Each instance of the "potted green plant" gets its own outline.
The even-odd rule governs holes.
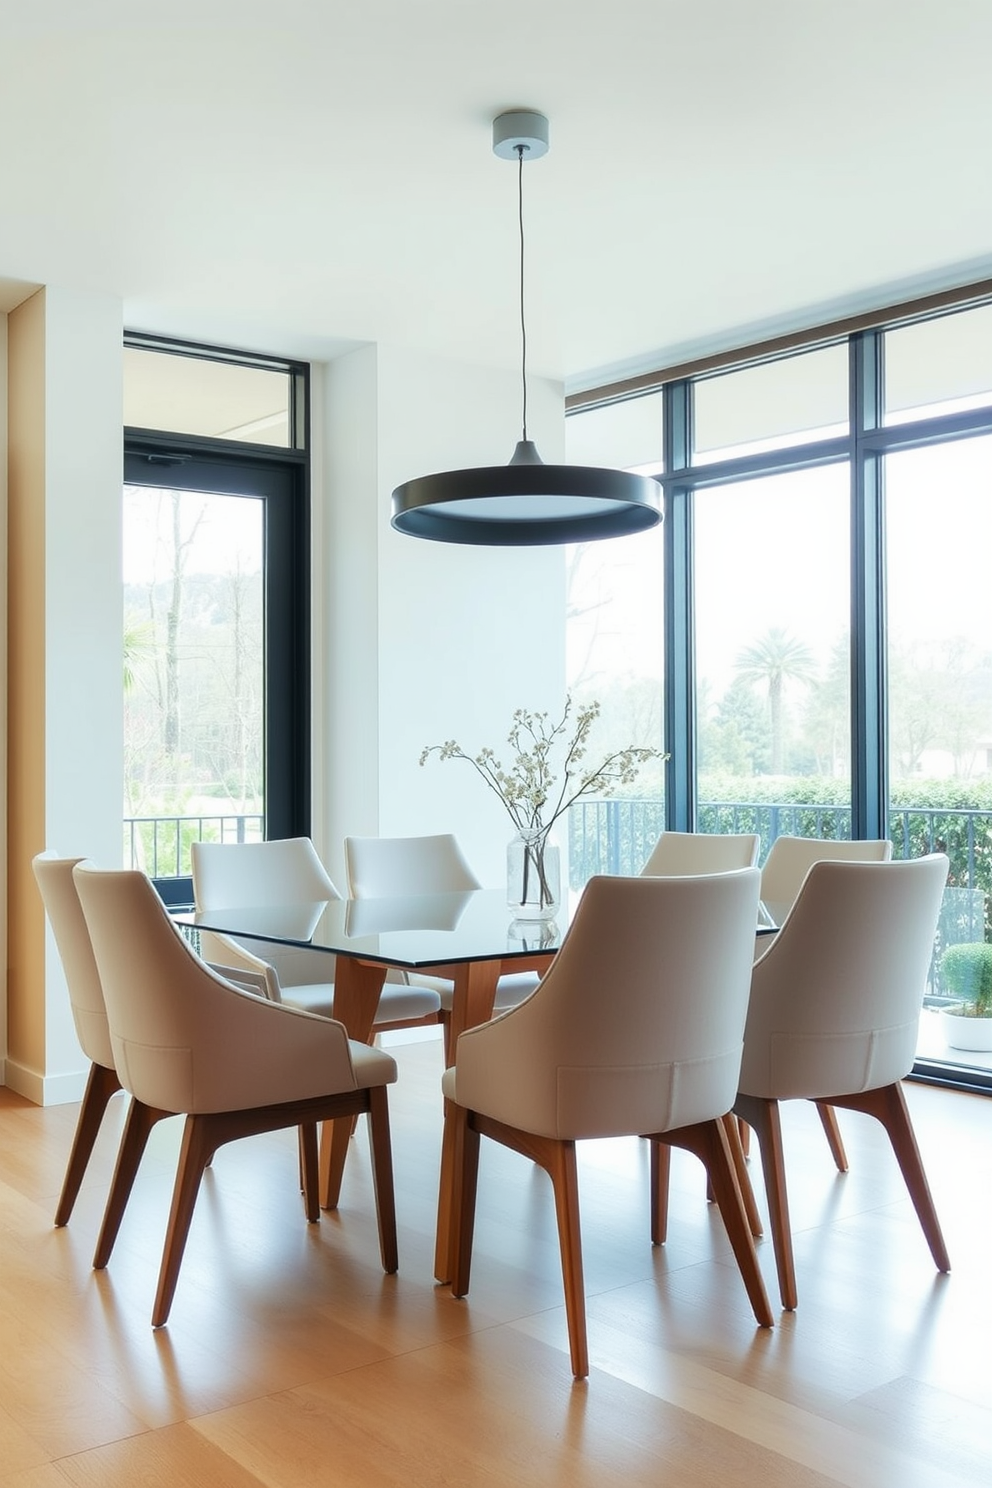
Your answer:
[[[951,995],[958,999],[956,1004],[943,1010],[946,1040],[951,1048],[992,1051],[992,944],[979,942],[952,944],[944,950],[940,963],[942,980]]]

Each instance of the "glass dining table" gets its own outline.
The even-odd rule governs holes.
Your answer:
[[[498,979],[504,972],[547,971],[567,927],[570,909],[563,905],[554,922],[515,921],[503,891],[480,890],[388,899],[336,900],[288,905],[242,906],[175,914],[174,919],[181,926],[324,951],[338,959],[333,973],[335,1014],[353,1039],[368,1043],[383,983],[389,968],[445,978],[453,984],[448,1048],[454,1051],[461,1031],[491,1018]],[[324,1125],[320,1147],[320,1201],[323,1208],[337,1208],[352,1123],[340,1121]],[[453,1153],[442,1143],[435,1270],[438,1281],[450,1280],[448,1235]]]

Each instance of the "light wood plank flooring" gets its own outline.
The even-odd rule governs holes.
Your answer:
[[[756,1328],[715,1211],[705,1203],[703,1172],[687,1154],[674,1153],[670,1241],[658,1250],[648,1240],[646,1144],[636,1140],[586,1144],[580,1168],[592,1373],[584,1384],[571,1381],[550,1187],[543,1175],[506,1150],[484,1145],[472,1294],[463,1302],[433,1284],[431,1269],[440,1126],[440,1044],[433,1040],[396,1044],[401,1077],[391,1096],[401,1253],[399,1275],[385,1278],[378,1267],[365,1130],[354,1140],[339,1211],[310,1228],[301,1214],[293,1133],[253,1139],[222,1150],[203,1186],[169,1327],[153,1332],[149,1319],[178,1143],[178,1121],[156,1127],[108,1272],[89,1268],[125,1104],[118,1095],[69,1228],[51,1224],[77,1108],[40,1109],[0,1089],[0,1485],[4,1488],[187,1488],[495,1485],[733,1485],[737,1488],[989,1488],[992,1470],[992,1100],[910,1084],[908,1095],[955,1269],[938,1277],[881,1132],[864,1118],[840,1113],[853,1171],[835,1174],[813,1107],[792,1104],[784,1114],[801,1306],[769,1332]],[[778,1304],[770,1242],[759,1247],[770,1296]]]

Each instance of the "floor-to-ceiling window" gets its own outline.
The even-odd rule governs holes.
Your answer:
[[[760,830],[763,855],[776,835],[890,837],[897,858],[937,849],[948,852],[951,870],[921,1026],[920,1070],[991,1085],[992,1055],[954,1047],[941,1010],[960,996],[960,963],[992,964],[992,632],[985,575],[992,534],[992,304],[979,303],[927,309],[789,347],[787,355],[753,353],[742,366],[710,367],[633,389],[635,403],[662,393],[664,445],[653,464],[614,452],[615,463],[652,469],[666,488],[666,519],[647,605],[628,574],[605,558],[598,567],[602,614],[636,613],[610,636],[615,656],[633,655],[662,595],[664,647],[654,679],[664,703],[666,774],[663,823],[706,831]],[[615,387],[572,413],[570,448],[582,448],[576,431],[611,407],[614,423],[624,394]],[[656,798],[626,808],[653,830],[660,814]],[[581,607],[569,620],[571,653],[583,644]]]
[[[146,868],[169,899],[188,899],[189,847],[192,840],[249,840],[309,831],[309,636],[305,368],[268,359],[185,348],[135,338],[125,351],[124,622],[125,751],[125,860]]]

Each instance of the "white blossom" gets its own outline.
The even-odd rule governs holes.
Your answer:
[[[595,768],[583,767],[590,730],[602,711],[597,701],[579,707],[573,716],[573,700],[568,696],[560,721],[551,725],[548,713],[516,709],[507,741],[513,752],[512,762],[506,767],[490,747],[484,747],[472,756],[453,740],[425,747],[420,756],[421,766],[435,753],[440,760],[463,759],[472,765],[487,785],[497,795],[518,831],[545,839],[557,819],[579,798],[593,791],[609,796],[617,787],[633,783],[645,762],[666,757],[657,749],[633,746],[608,754]]]

